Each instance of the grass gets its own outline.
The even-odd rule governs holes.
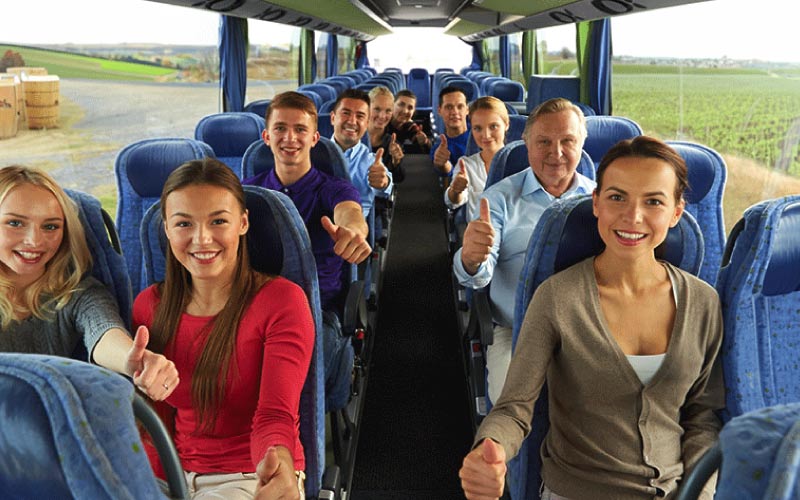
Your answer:
[[[47,69],[49,74],[57,75],[61,78],[77,78],[111,80],[146,81],[160,81],[167,77],[175,74],[177,70],[142,64],[112,60],[54,51],[17,46],[0,45],[0,55],[8,50],[19,52],[25,62],[26,67],[43,67]]]

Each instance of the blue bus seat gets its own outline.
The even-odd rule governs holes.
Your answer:
[[[317,332],[321,332],[322,322],[316,267],[304,223],[290,199],[281,193],[254,186],[244,186],[250,222],[248,234],[248,250],[253,268],[264,273],[283,276],[301,286],[307,295]],[[325,434],[324,426],[325,388],[322,335],[317,335],[308,374],[301,394],[300,407],[300,435],[306,457],[307,495],[314,496],[319,492],[324,464]],[[163,222],[160,211],[160,203],[156,203],[148,211],[144,218],[141,232],[142,248],[145,255],[145,265],[149,284],[164,280],[165,254],[168,243],[163,228]]]
[[[508,79],[494,81],[488,86],[486,95],[494,96],[503,101],[508,102],[520,102],[525,100],[524,89],[521,83]]]
[[[76,203],[79,217],[83,225],[88,246],[92,256],[92,264],[91,275],[107,287],[116,300],[119,310],[120,316],[129,328],[131,323],[132,295],[130,277],[116,229],[110,216],[102,207],[98,199],[91,195],[77,191],[65,189],[66,194]],[[85,346],[78,344],[83,350],[79,359],[89,359],[85,356]]]
[[[722,499],[757,499],[791,500],[800,498],[800,403],[773,406],[751,411],[733,419],[721,430],[718,443],[706,452],[693,470],[682,482],[675,500],[695,500],[699,498],[702,488],[719,468],[715,497]]]
[[[123,377],[99,366],[54,356],[10,353],[0,353],[0,420],[4,429],[0,441],[0,490],[5,498],[29,499],[56,498],[90,498],[94,500],[121,500],[181,498],[188,499],[188,492],[177,453],[163,425],[152,409],[134,391],[133,385]],[[149,462],[134,417],[145,416],[142,422],[153,438],[169,480],[170,497],[162,493]]]
[[[265,119],[267,109],[271,103],[271,99],[261,99],[249,103],[244,107],[243,111],[253,113]]]
[[[603,157],[609,149],[620,141],[626,139],[631,139],[643,134],[641,127],[637,123],[626,117],[601,115],[602,116],[588,115],[586,119],[587,136],[583,148],[589,155],[597,166]]]
[[[298,91],[303,90],[313,91],[319,95],[323,102],[325,102],[336,99],[338,95],[336,88],[330,85],[323,82],[319,82],[311,84],[305,84],[298,87]]]
[[[722,305],[725,333],[721,351],[726,390],[726,408],[722,416],[727,419],[761,408],[780,404],[800,402],[800,366],[797,361],[800,356],[800,344],[797,340],[800,328],[797,311],[800,300],[800,194],[759,203],[745,211],[742,222],[736,225],[728,241],[716,286]]]
[[[141,220],[149,206],[160,198],[163,185],[170,173],[186,161],[215,156],[211,147],[200,141],[182,138],[160,138],[158,139],[147,139],[130,144],[121,150],[115,159],[115,172],[118,202],[117,206],[116,223],[131,282],[132,291],[134,296],[144,288],[143,282],[145,278],[139,241],[139,229]]]
[[[418,108],[432,108],[431,100],[431,82],[429,72],[423,68],[412,68],[408,74],[406,86],[410,90],[417,96],[416,107]]]
[[[340,151],[330,138],[321,136],[317,144],[311,148],[311,159],[312,165],[322,171],[340,178],[350,179],[349,171],[346,160]],[[242,179],[247,179],[260,173],[274,168],[274,157],[270,148],[262,139],[252,143],[248,148],[243,157]]]
[[[667,141],[682,157],[687,164],[689,187],[684,194],[687,209],[695,218],[703,229],[705,244],[705,253],[703,266],[699,276],[714,287],[721,263],[726,241],[724,218],[722,206],[727,174],[727,167],[721,156],[711,148],[695,143],[675,141]]]
[[[320,108],[325,101],[318,93],[310,90],[305,90],[299,88],[295,91],[306,96],[311,99],[314,103],[317,110]]]
[[[592,200],[590,194],[558,200],[545,210],[531,237],[516,294],[512,346],[516,345],[523,319],[534,292],[542,282],[552,275],[601,251],[604,246],[597,231],[597,221],[592,212]],[[509,486],[512,499],[518,500],[532,498],[540,491],[540,447],[549,426],[546,389],[543,388],[535,407],[531,432],[522,445],[517,456],[509,462],[509,473],[513,480]],[[696,275],[700,269],[703,253],[703,241],[699,226],[690,214],[685,213],[677,225],[669,230],[664,246],[664,253],[659,257],[686,271]]]
[[[580,102],[580,81],[578,77],[570,76],[540,75],[532,75],[529,81],[527,99],[527,112],[530,113],[536,106],[549,99],[558,97],[562,97],[574,102]]]
[[[319,83],[323,83],[334,88],[337,96],[340,93],[349,88],[352,88],[356,84],[354,79],[350,77],[338,76],[333,76],[319,81]]]
[[[491,75],[485,78],[480,78],[479,87],[480,94],[483,96],[489,96],[489,89],[490,85],[492,85],[496,82],[504,81],[508,80],[504,77],[495,75]]]
[[[242,157],[248,146],[253,142],[260,139],[265,128],[264,114],[260,115],[250,112],[227,112],[208,115],[202,118],[195,127],[195,139],[206,143],[212,148],[217,158],[228,166],[239,176],[241,175],[241,165]]]

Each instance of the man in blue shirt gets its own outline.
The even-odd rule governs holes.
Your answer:
[[[444,122],[445,130],[437,139],[431,150],[431,157],[434,167],[441,176],[450,176],[454,165],[465,153],[470,131],[467,124],[468,112],[467,96],[463,89],[452,86],[448,86],[440,90],[438,111]]]
[[[368,93],[355,89],[347,89],[339,95],[333,107],[330,118],[334,128],[333,139],[336,144],[342,151],[348,163],[352,182],[360,192],[363,215],[367,217],[374,203],[375,195],[387,197],[393,188],[391,174],[382,163],[383,148],[380,148],[374,155],[368,146],[361,142],[362,136],[366,133],[369,114],[370,99]]]
[[[455,253],[453,265],[454,274],[462,285],[474,288],[480,288],[492,283],[490,291],[494,329],[494,343],[487,348],[488,392],[491,401],[497,401],[503,386],[511,355],[511,331],[516,291],[530,237],[542,213],[556,199],[571,195],[591,193],[596,185],[593,181],[576,172],[586,134],[585,119],[581,110],[569,101],[561,98],[544,102],[529,115],[523,135],[528,151],[529,168],[512,175],[489,187],[481,197],[479,218],[469,223],[464,235],[462,248]]]
[[[316,261],[323,318],[323,333],[326,386],[326,406],[329,410],[343,407],[348,402],[353,355],[349,339],[342,337],[339,318],[344,305],[345,295],[343,269],[344,261],[359,264],[371,254],[371,248],[367,242],[368,228],[361,209],[359,193],[351,183],[313,168],[311,164],[310,150],[319,141],[316,106],[307,96],[294,92],[285,92],[274,97],[266,113],[266,127],[262,137],[273,153],[275,168],[243,181],[243,184],[257,185],[281,192],[291,198],[306,226]]]

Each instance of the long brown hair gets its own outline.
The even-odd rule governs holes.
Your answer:
[[[209,323],[201,335],[207,334],[202,353],[197,361],[191,383],[192,404],[198,413],[198,430],[209,430],[214,428],[220,406],[225,394],[225,387],[236,342],[239,323],[252,298],[268,278],[251,269],[246,243],[246,235],[242,234],[239,239],[236,264],[230,289],[230,296],[222,309]],[[192,297],[192,276],[176,258],[168,245],[166,255],[166,269],[165,280],[157,286],[160,300],[154,313],[151,330],[151,346],[160,353],[173,341],[180,319]],[[171,193],[190,186],[214,186],[222,188],[233,194],[243,213],[246,209],[245,195],[239,179],[226,165],[213,158],[186,162],[169,175],[163,189],[160,200],[162,219],[166,220],[166,200]]]
[[[11,300],[13,284],[4,276],[5,268],[0,275],[0,328],[6,328],[15,318],[15,314],[20,309],[40,319],[46,320],[51,318],[53,312],[59,310],[69,302],[86,272],[91,269],[92,259],[86,240],[83,226],[79,218],[76,206],[54,179],[42,170],[23,166],[13,165],[0,169],[0,204],[4,201],[9,192],[13,189],[26,184],[42,188],[53,194],[60,206],[64,215],[64,224],[62,240],[58,250],[46,265],[44,274],[28,286],[20,296],[22,303],[15,303]]]

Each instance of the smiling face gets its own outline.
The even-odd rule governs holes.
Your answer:
[[[392,118],[393,108],[393,101],[391,97],[387,95],[378,95],[371,99],[369,123],[369,128],[372,130],[382,130],[388,125]]]
[[[392,123],[396,128],[412,119],[415,110],[416,100],[408,96],[399,96],[394,103]]]
[[[532,124],[525,137],[525,141],[528,149],[528,160],[538,180],[547,192],[557,197],[565,193],[570,186],[580,159],[584,140],[578,116],[571,109],[559,112],[543,114]]]
[[[593,194],[593,211],[598,220],[598,231],[606,246],[606,252],[625,258],[642,257],[652,258],[654,249],[665,240],[668,230],[677,224],[683,212],[684,202],[675,199],[675,191],[678,181],[673,167],[665,161],[655,158],[630,156],[618,158],[609,164],[603,175],[602,187]]]
[[[298,174],[301,176],[311,169],[310,150],[319,141],[319,134],[316,129],[316,124],[312,116],[300,109],[294,108],[278,108],[271,111],[268,124],[263,133],[264,142],[271,148],[275,159],[276,169],[279,175],[290,171],[294,175]]]
[[[224,285],[229,283],[237,264],[240,237],[246,233],[248,228],[247,214],[241,207],[232,193],[222,187],[207,185],[191,185],[172,192],[167,196],[165,210],[166,218],[164,222],[166,233],[172,253],[191,275],[193,280],[206,280]]]
[[[343,98],[335,110],[331,112],[331,119],[334,129],[334,140],[344,149],[348,149],[354,146],[359,142],[366,131],[367,123],[369,115],[369,105],[364,101],[359,99]]]
[[[503,147],[507,129],[507,125],[499,115],[490,109],[480,109],[471,114],[471,119],[472,135],[478,147],[485,152],[494,153]]]
[[[57,253],[63,241],[65,220],[63,210],[55,196],[47,189],[30,184],[23,184],[10,190],[0,205],[0,259],[3,274],[19,289],[23,289],[43,275],[47,264]]]

